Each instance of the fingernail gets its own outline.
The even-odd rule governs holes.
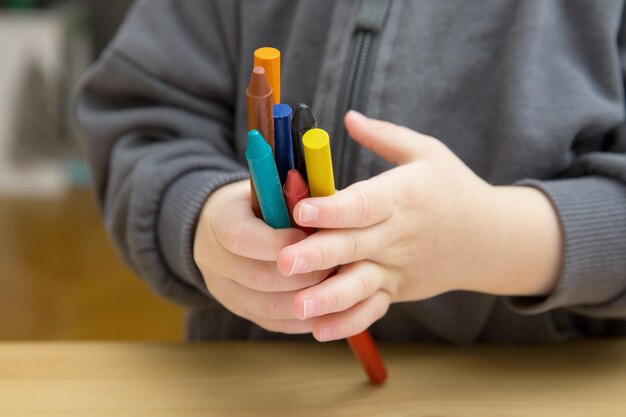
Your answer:
[[[329,327],[325,327],[320,330],[320,341],[328,341],[333,339],[334,335],[334,330]]]
[[[302,257],[298,256],[297,255],[292,266],[289,276],[300,273],[306,269],[307,265],[306,259]]]
[[[367,118],[366,116],[359,112],[355,110],[350,110],[349,112],[351,117],[356,121],[360,122],[366,120]]]
[[[303,305],[303,315],[302,320],[306,320],[308,318],[313,317],[318,315],[319,313],[320,306],[318,301],[314,299],[305,299]]]
[[[299,211],[299,222],[301,225],[310,223],[314,221],[318,218],[319,210],[316,206],[308,203],[301,203]]]

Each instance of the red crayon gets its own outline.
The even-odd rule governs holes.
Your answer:
[[[288,172],[285,184],[283,188],[289,213],[290,218],[293,226],[303,231],[308,235],[312,234],[316,231],[312,228],[308,228],[298,225],[293,216],[294,207],[302,200],[310,197],[309,188],[299,171],[295,169],[292,169]]]
[[[369,331],[365,330],[364,332],[348,338],[347,341],[353,353],[362,365],[371,383],[376,385],[380,385],[387,379],[387,372],[385,366]],[[314,234],[315,229],[302,227],[295,220],[293,216],[294,209],[298,202],[310,197],[309,189],[307,184],[298,170],[293,169],[288,172],[286,182],[283,188],[288,208],[289,215],[293,226],[303,231],[308,235]],[[328,277],[335,275],[337,271],[333,271]]]
[[[347,341],[354,355],[358,358],[367,374],[369,379],[372,384],[379,385],[383,384],[387,377],[387,372],[381,357],[369,331],[365,329],[362,333],[349,337]]]

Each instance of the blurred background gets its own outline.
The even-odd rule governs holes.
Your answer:
[[[78,81],[114,35],[132,0],[0,0],[0,340],[114,339],[119,340],[178,340],[183,337],[182,310],[153,295],[119,259],[107,238],[91,191],[89,173],[81,158],[79,133],[72,119],[72,101]]]

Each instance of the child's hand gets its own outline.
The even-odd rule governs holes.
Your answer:
[[[282,250],[278,258],[279,271],[286,276],[327,269],[342,265],[337,275],[317,285],[299,292],[293,303],[294,315],[305,321],[317,317],[312,329],[316,338],[323,341],[348,337],[365,329],[384,314],[392,302],[420,300],[453,290],[467,290],[503,295],[540,295],[549,293],[556,283],[560,266],[561,238],[558,218],[548,199],[540,191],[527,187],[493,187],[477,176],[441,142],[403,127],[367,118],[351,111],[346,117],[346,126],[354,139],[380,156],[400,166],[368,180],[353,185],[331,197],[308,199],[296,206],[294,216],[299,225],[326,229]]]
[[[304,233],[296,229],[274,230],[255,217],[250,207],[250,191],[249,180],[225,186],[215,192],[205,203],[196,231],[194,246],[194,259],[202,274],[210,293],[229,310],[271,331],[287,333],[311,333],[312,322],[298,320],[292,308],[296,291],[312,286],[322,281],[327,275],[329,271],[318,271],[289,278],[283,277],[277,270],[276,261],[280,250],[303,239]]]

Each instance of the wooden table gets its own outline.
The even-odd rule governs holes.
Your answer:
[[[531,347],[483,346],[464,348],[427,345],[381,345],[391,376],[384,387],[370,387],[344,343],[327,344],[261,343],[165,344],[97,343],[0,343],[0,416],[147,416],[151,417],[172,416],[342,416],[586,416],[626,416],[626,339]]]

